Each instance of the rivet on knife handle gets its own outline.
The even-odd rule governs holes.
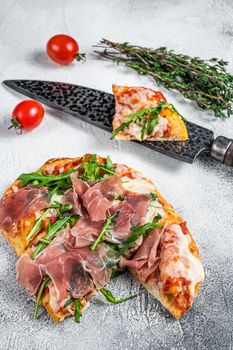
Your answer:
[[[233,140],[225,137],[223,136],[218,136],[214,141],[211,147],[211,153],[210,153],[213,158],[221,162],[226,165],[233,166]]]

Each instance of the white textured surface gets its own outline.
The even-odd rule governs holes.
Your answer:
[[[45,122],[34,132],[19,136],[7,129],[12,108],[24,97],[13,93],[0,86],[0,193],[21,173],[34,170],[50,157],[73,156],[94,152],[103,155],[110,154],[114,161],[122,162],[142,170],[145,175],[153,180],[164,195],[187,220],[202,254],[206,275],[205,283],[193,308],[180,322],[176,321],[128,275],[118,279],[110,287],[116,296],[125,296],[129,293],[139,293],[138,299],[116,306],[107,305],[100,297],[96,297],[79,326],[70,319],[57,327],[42,311],[37,322],[32,319],[34,304],[30,297],[15,282],[15,254],[0,237],[0,350],[15,349],[70,349],[88,350],[101,349],[180,349],[227,350],[232,349],[233,307],[233,220],[232,216],[233,202],[233,170],[204,158],[193,165],[184,164],[148,150],[136,144],[111,142],[107,134],[54,111],[47,110]],[[108,0],[90,1],[28,1],[0,0],[0,80],[19,78],[55,80],[80,84],[111,92],[111,83],[153,86],[153,82],[130,71],[96,59],[91,53],[91,45],[97,43],[101,37],[156,47],[165,45],[178,51],[202,57],[221,57],[229,61],[231,72],[233,65],[232,46],[233,30],[233,1],[208,0],[132,1]],[[48,60],[44,52],[45,44],[50,37],[58,32],[72,34],[80,42],[81,50],[87,53],[87,62],[83,64],[74,64],[67,67],[58,66]],[[233,118],[224,121],[215,119],[173,93],[165,94],[190,120],[213,129],[215,133],[232,137]]]

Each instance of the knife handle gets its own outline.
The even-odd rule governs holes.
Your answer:
[[[212,143],[210,154],[214,159],[219,161],[226,165],[231,166],[233,166],[233,140],[225,137],[223,136],[219,136],[213,141],[213,145]]]

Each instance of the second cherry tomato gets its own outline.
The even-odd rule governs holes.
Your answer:
[[[12,113],[12,126],[10,127],[14,127],[19,130],[19,129],[23,129],[28,131],[35,128],[42,122],[44,115],[44,110],[41,104],[38,102],[34,100],[27,100],[20,102],[14,109]]]
[[[61,34],[53,36],[48,42],[47,45],[47,53],[50,58],[54,61],[60,64],[66,65],[71,63],[79,52],[79,46],[76,40],[71,37],[67,35]]]

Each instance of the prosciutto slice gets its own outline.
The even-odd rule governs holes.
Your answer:
[[[86,247],[91,245],[93,241],[95,241],[99,234],[103,225],[103,221],[96,222],[92,222],[90,218],[88,217],[81,217],[73,227],[72,227],[65,243],[65,246],[69,249],[73,249]]]
[[[146,214],[149,206],[150,200],[150,195],[146,194],[130,193],[130,192],[126,194],[125,200],[134,208],[135,212],[134,216],[132,217],[132,221],[131,221],[133,226],[139,226],[144,225],[146,217]]]
[[[95,187],[100,189],[101,192],[107,199],[112,200],[120,196],[124,196],[123,195],[125,191],[122,185],[120,178],[116,175],[114,175],[99,183],[95,185]]]
[[[20,284],[28,290],[30,294],[35,294],[38,290],[43,278],[47,275],[51,278],[51,282],[48,287],[53,291],[53,299],[52,306],[55,313],[62,307],[69,296],[67,290],[74,297],[80,298],[93,291],[97,288],[101,288],[109,281],[111,274],[111,265],[113,261],[113,257],[109,253],[110,248],[104,244],[100,244],[96,251],[92,251],[88,248],[74,249],[67,250],[66,246],[67,238],[69,234],[69,227],[61,231],[55,238],[53,242],[48,246],[38,255],[34,261],[26,254],[22,255],[17,262],[17,279]]]
[[[38,288],[39,287],[43,277],[43,273],[41,270],[39,265],[34,261],[30,258],[28,254],[23,254],[18,260],[16,265],[16,269],[17,273],[16,278],[19,284],[26,288],[31,295],[35,294]]]
[[[4,230],[9,234],[14,234],[14,227],[21,219],[26,218],[38,211],[44,209],[49,206],[49,197],[47,189],[43,188],[39,189],[31,187],[27,187],[23,188],[20,188],[15,192],[5,195],[0,201],[0,227]]]
[[[101,220],[105,220],[107,211],[110,207],[111,206],[111,202],[106,198],[105,198],[100,190],[100,189],[94,187],[97,185],[95,185],[86,191],[82,198],[83,202],[83,204],[87,210],[88,213],[92,221],[93,221],[97,222]]]
[[[71,251],[65,253],[50,261],[41,265],[41,268],[51,279],[55,288],[56,294],[57,305],[58,309],[62,306],[67,299],[68,295],[67,291],[70,291],[73,297],[81,298],[88,293],[94,290],[94,285],[89,275],[86,270],[81,257],[78,251]],[[56,312],[59,310],[53,310]]]
[[[89,187],[88,183],[78,178],[78,172],[73,172],[70,177],[71,179],[72,184],[74,189],[78,196],[79,197],[81,198],[83,194],[87,191],[90,186]]]
[[[96,251],[92,251],[88,248],[83,248],[78,250],[78,252],[82,258],[86,266],[87,270],[90,274],[97,289],[101,289],[110,279],[111,275],[111,265],[115,263],[115,259],[118,257],[113,257],[112,250],[105,244],[103,243],[98,246],[98,248]]]
[[[117,206],[111,207],[109,211],[111,215],[115,213],[116,212],[118,212],[118,216],[116,218],[114,222],[114,227],[111,231],[111,237],[106,237],[106,241],[107,240],[114,243],[121,243],[123,242],[130,236],[131,232],[131,220],[135,213],[135,211],[131,205],[125,201],[121,201]]]
[[[155,228],[151,231],[147,237],[146,237],[134,256],[131,260],[123,260],[121,263],[122,267],[128,267],[134,270],[139,273],[143,283],[153,276],[155,276],[156,271],[159,265],[160,259],[158,255],[158,248],[159,244],[163,231],[163,230]]]
[[[68,203],[72,204],[73,208],[73,213],[79,215],[83,214],[82,213],[81,203],[77,194],[74,188],[71,188],[66,191],[62,197],[62,204],[68,204]]]
[[[49,261],[51,261],[66,252],[67,250],[64,245],[66,241],[67,237],[69,233],[69,229],[70,228],[66,227],[59,232],[53,240],[54,241],[45,248],[41,253],[36,256],[35,261],[39,264],[43,264]]]
[[[85,206],[92,221],[96,221],[105,220],[107,210],[112,206],[111,201],[119,196],[123,195],[124,191],[121,182],[120,178],[116,175],[108,178],[96,184],[88,189],[82,196],[83,204]]]
[[[70,177],[71,179],[72,184],[72,188],[66,191],[63,196],[62,199],[62,203],[64,204],[71,203],[73,206],[73,210],[74,214],[81,215],[82,215],[82,203],[81,198],[82,196],[87,190],[90,186],[84,181],[78,178],[78,173],[77,171],[72,173]]]

